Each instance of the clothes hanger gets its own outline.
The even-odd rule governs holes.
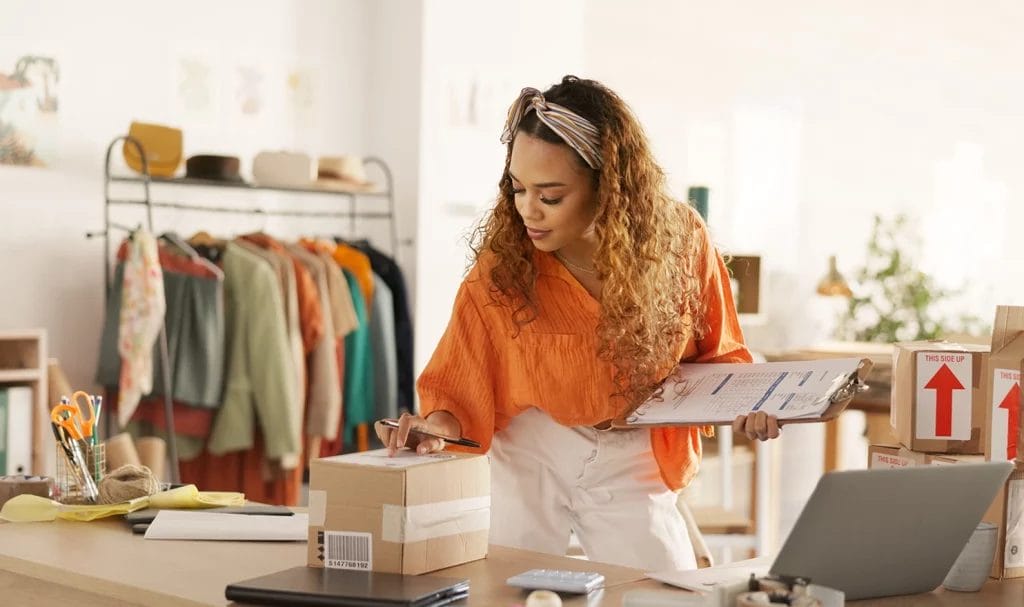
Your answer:
[[[194,247],[199,247],[222,248],[226,246],[226,242],[220,239],[214,238],[211,234],[204,230],[200,230],[188,239],[189,244]]]
[[[211,261],[202,255],[191,245],[185,241],[175,232],[166,232],[159,237],[184,253],[191,261],[204,267],[220,279],[224,278],[223,271]]]
[[[189,259],[194,261],[200,257],[198,253],[190,244],[185,241],[175,232],[169,231],[160,235],[160,240],[166,242],[176,248],[181,253],[188,257]]]
[[[188,243],[203,257],[214,264],[219,261],[223,254],[227,244],[226,241],[215,238],[206,231],[201,230],[188,239]]]

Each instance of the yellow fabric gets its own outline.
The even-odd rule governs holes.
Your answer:
[[[7,501],[0,512],[0,518],[14,523],[29,522],[48,522],[58,519],[85,522],[107,517],[121,515],[148,507],[163,509],[187,509],[233,506],[242,506],[245,502],[245,494],[234,492],[200,492],[195,485],[188,485],[151,495],[116,504],[92,505],[69,505],[35,495],[19,495]]]

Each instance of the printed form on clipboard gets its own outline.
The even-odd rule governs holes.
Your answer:
[[[833,358],[821,360],[759,363],[682,363],[664,383],[661,397],[653,397],[613,422],[615,427],[663,426],[729,425],[739,415],[762,412],[778,417],[780,424],[787,423],[827,421],[839,415],[859,389],[863,389],[871,364],[870,359],[850,358]]]

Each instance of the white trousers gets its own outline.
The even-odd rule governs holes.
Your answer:
[[[652,571],[696,569],[696,561],[686,525],[676,506],[677,494],[665,487],[652,452],[649,430],[599,431],[589,427],[563,427],[538,409],[531,409],[514,418],[508,427],[495,435],[489,454],[492,478],[490,543],[565,556],[572,529],[589,559]]]

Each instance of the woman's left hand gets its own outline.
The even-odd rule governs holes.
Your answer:
[[[735,433],[741,433],[746,435],[749,439],[753,440],[757,439],[762,441],[777,438],[780,434],[780,429],[777,417],[763,412],[758,412],[750,414],[738,416],[732,424],[732,428]]]

